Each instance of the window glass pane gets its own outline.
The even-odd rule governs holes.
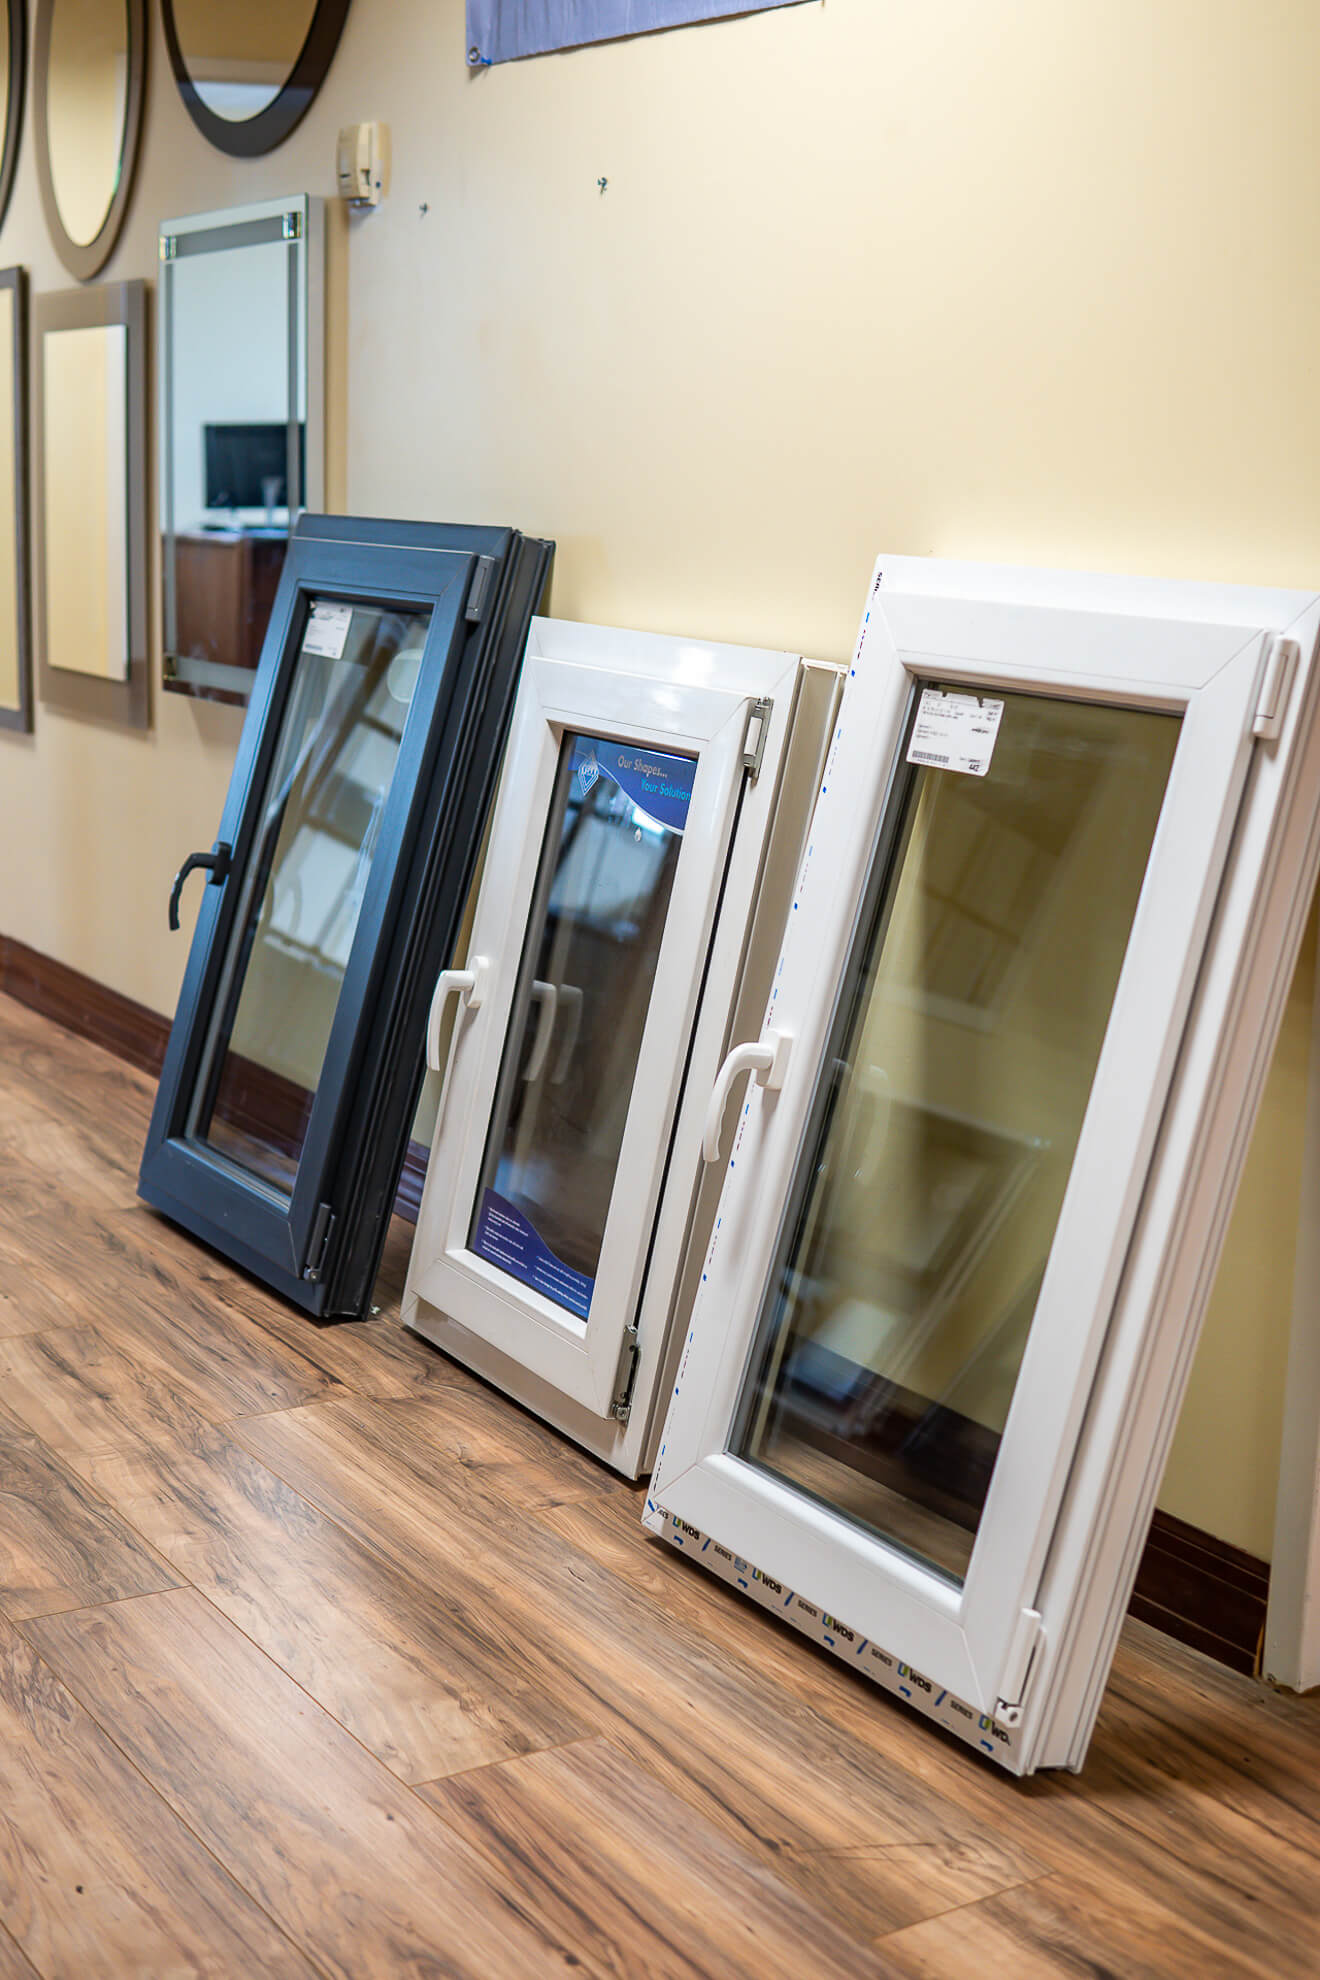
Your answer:
[[[469,1244],[471,1249],[582,1319],[587,1318],[696,766],[694,758],[581,736],[565,738],[536,901],[526,942]]]
[[[906,770],[893,846],[873,876],[871,905],[863,916],[769,1294],[733,1447],[956,1581],[964,1576],[1032,1322],[1166,788],[1180,727],[1174,716],[1005,692],[1002,722],[985,775],[919,766]]]
[[[314,601],[281,727],[260,825],[250,855],[189,1131],[278,1191],[291,1190],[365,893],[431,614],[386,610],[325,600]]]

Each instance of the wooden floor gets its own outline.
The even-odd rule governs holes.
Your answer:
[[[636,1493],[396,1326],[409,1229],[395,1231],[373,1322],[318,1330],[137,1204],[133,1184],[151,1096],[147,1079],[0,996],[0,1978],[390,1976],[710,1976],[722,1980],[884,1975],[1036,1980],[1036,1976],[1313,1976],[1320,1973],[1320,1706],[1272,1694],[1129,1624],[1086,1774],[1014,1783],[641,1534]]]

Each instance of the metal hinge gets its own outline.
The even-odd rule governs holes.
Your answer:
[[[495,558],[488,556],[480,556],[477,561],[470,588],[464,619],[472,623],[480,623],[488,601],[495,568]]]
[[[307,1257],[302,1274],[304,1280],[315,1283],[320,1281],[323,1274],[332,1236],[337,1220],[331,1206],[323,1202],[318,1207],[312,1229]]]
[[[302,215],[297,212],[287,212],[282,217],[282,237],[287,241],[299,240],[302,236]]]
[[[1008,1729],[1021,1723],[1026,1690],[1043,1630],[1041,1613],[1034,1609],[1022,1610],[1010,1647],[1002,1680],[1003,1694],[996,1702],[994,1716],[997,1722]]]
[[[621,1423],[626,1423],[630,1418],[632,1397],[638,1366],[638,1327],[634,1324],[625,1329],[623,1350],[620,1363],[618,1392],[610,1407],[610,1416]]]
[[[1275,634],[1266,636],[1265,665],[1253,725],[1253,733],[1256,737],[1271,740],[1278,739],[1300,653],[1297,641]]]
[[[754,702],[749,712],[743,747],[743,765],[751,781],[755,781],[761,769],[770,717],[773,709],[773,699],[763,697]]]
[[[158,246],[159,258],[162,263],[170,262],[177,256],[178,248],[177,236],[160,236]]]

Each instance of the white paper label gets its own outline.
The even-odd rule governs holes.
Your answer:
[[[923,689],[907,757],[908,762],[982,777],[989,770],[1004,708],[1002,700],[927,688]]]
[[[335,659],[343,657],[354,608],[350,605],[317,601],[313,605],[303,644],[303,652]]]

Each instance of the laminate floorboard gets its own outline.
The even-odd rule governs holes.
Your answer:
[[[504,1650],[490,1656],[441,1599],[367,1549],[221,1432],[213,1430],[202,1447],[75,1458],[84,1477],[167,1561],[403,1780],[420,1781],[578,1738],[585,1729],[569,1710],[525,1680]]]
[[[36,1970],[25,1958],[7,1931],[0,1924],[0,1980],[41,1980]]]
[[[282,1980],[310,1980],[314,1970],[169,1809],[11,1624],[0,1621],[0,1918],[12,1940],[0,1936],[0,1977],[9,1975],[3,1948],[14,1941],[29,1962],[14,1971],[92,1980],[188,1973],[224,1980],[246,1973]]]
[[[1273,1693],[1129,1622],[1084,1774],[1012,1781],[642,1533],[638,1493],[397,1324],[411,1228],[395,1220],[369,1320],[319,1328],[134,1199],[153,1082],[0,996],[0,1980],[333,1975],[512,1979],[571,1971],[592,1980],[877,1973],[913,1980],[1312,1980],[1320,1975],[1320,1703]]]
[[[7,1431],[0,1422],[0,1615],[17,1620],[153,1592],[177,1585],[177,1579],[142,1538],[38,1440],[24,1431]]]
[[[235,1425],[233,1433],[304,1494],[409,1575],[438,1587],[478,1630],[490,1612],[485,1590],[500,1576],[500,1629],[535,1683],[601,1732],[733,1840],[768,1852],[784,1877],[809,1894],[817,1881],[813,1852],[857,1844],[920,1845],[945,1836],[982,1847],[981,1889],[1012,1884],[1044,1867],[1027,1851],[968,1825],[954,1792],[913,1798],[910,1780],[876,1741],[856,1743],[798,1693],[734,1651],[688,1629],[583,1552],[506,1520],[507,1501],[479,1472],[459,1479],[431,1457],[431,1439],[416,1436],[417,1407],[350,1400]],[[928,1896],[916,1855],[891,1874],[883,1855],[857,1865],[842,1859],[830,1866],[832,1904],[848,1908],[860,1935],[871,1936],[877,1917],[901,1924],[947,1904],[947,1877],[937,1876]]]
[[[878,1970],[830,1915],[789,1888],[770,1864],[734,1843],[603,1740],[593,1740],[486,1769],[422,1789],[422,1795],[495,1873],[520,1887],[521,1901],[542,1928],[580,1949],[587,1966],[608,1974],[639,1973],[665,1980],[695,1980],[714,1973],[726,1980],[798,1980],[807,1972],[861,1973]]]
[[[319,1968],[341,1980],[396,1980],[399,1975],[489,1980],[491,1975],[579,1973],[587,1961],[544,1920],[530,1918],[519,1885],[500,1875],[192,1589],[31,1623],[29,1639],[157,1792]]]
[[[56,1452],[94,1452],[193,1440],[204,1433],[209,1423],[196,1396],[177,1380],[169,1380],[91,1325],[0,1339],[0,1391],[11,1414]]]
[[[1127,1894],[1107,1902],[1094,1885],[1053,1876],[945,1913],[886,1938],[881,1944],[892,1971],[910,1980],[1066,1980],[1282,1980],[1283,1975],[1316,1973],[1314,1961],[1304,1970],[1281,1965],[1262,1937],[1260,1957],[1243,1957],[1224,1947],[1204,1924],[1143,1897]]]

